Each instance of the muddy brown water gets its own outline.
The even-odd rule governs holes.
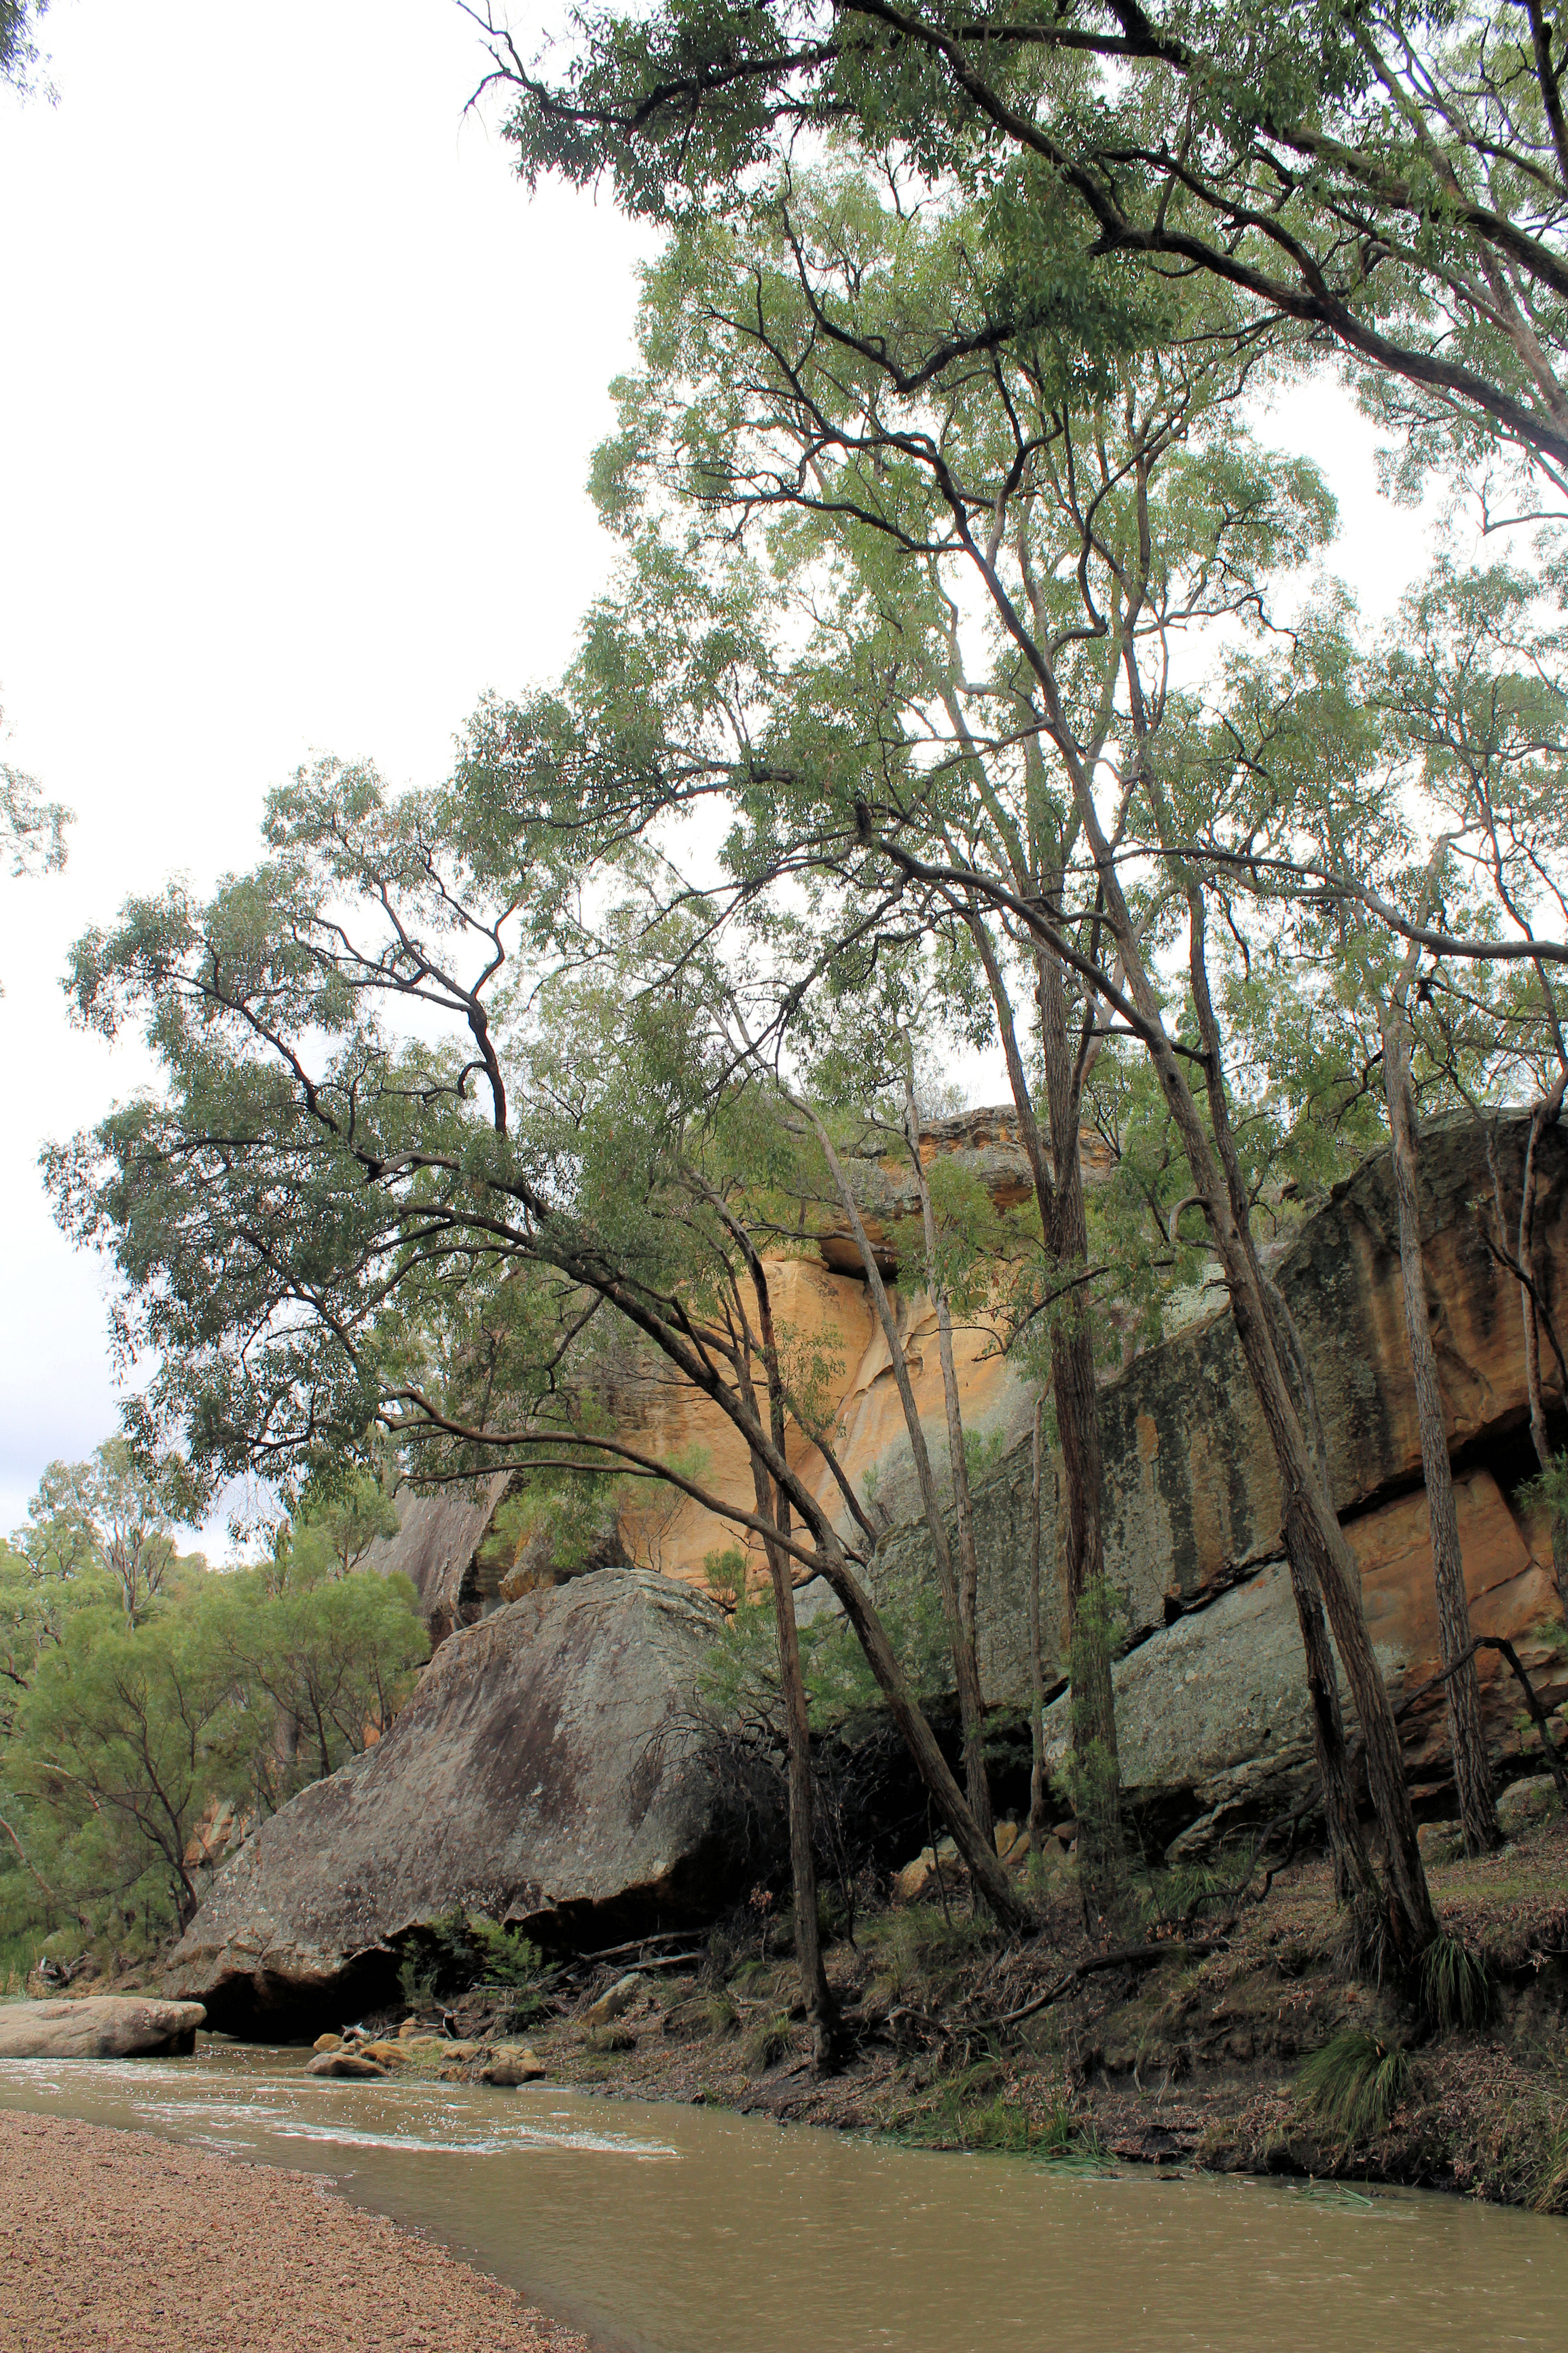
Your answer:
[[[929,2153],[700,2108],[613,2101],[544,2084],[510,2092],[458,2085],[334,2083],[304,2076],[304,2052],[246,2049],[205,2040],[187,2060],[0,2063],[0,2105],[142,2130],[331,2176],[349,2197],[424,2232],[617,2353],[1482,2353],[1568,2342],[1568,2224],[1432,2194],[1159,2175],[1142,2168],[1099,2177],[1024,2159]]]

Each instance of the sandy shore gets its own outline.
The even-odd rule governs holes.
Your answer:
[[[310,2175],[253,2165],[135,2133],[0,2111],[0,2345],[6,2353],[588,2353],[583,2339],[528,2310],[512,2293],[384,2218],[363,2212]]]

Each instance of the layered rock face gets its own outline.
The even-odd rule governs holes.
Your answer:
[[[1275,1805],[1300,1783],[1310,1753],[1298,1632],[1280,1553],[1279,1480],[1228,1312],[1217,1312],[1142,1355],[1101,1390],[1108,1567],[1127,1645],[1117,1669],[1123,1781],[1153,1841],[1202,1842]],[[1437,1671],[1439,1650],[1414,1398],[1405,1349],[1395,1207],[1387,1159],[1373,1158],[1308,1220],[1273,1264],[1312,1362],[1339,1506],[1362,1567],[1371,1631],[1397,1700]],[[1546,1528],[1515,1510],[1515,1486],[1530,1472],[1519,1285],[1498,1257],[1493,1173],[1484,1134],[1467,1121],[1426,1129],[1422,1139],[1422,1210],[1428,1298],[1459,1492],[1461,1540],[1476,1631],[1514,1638],[1549,1701],[1564,1696],[1531,1630],[1557,1611]],[[814,1228],[817,1255],[779,1261],[771,1274],[780,1330],[825,1366],[846,1470],[859,1482],[876,1467],[879,1499],[913,1523],[903,1421],[886,1350],[862,1282],[844,1270],[847,1238],[823,1211]],[[1029,1455],[1022,1442],[976,1490],[982,1681],[991,1704],[1026,1704]],[[505,1483],[504,1475],[471,1496],[412,1502],[381,1562],[413,1573],[437,1632],[487,1606],[473,1558]],[[898,1222],[917,1211],[914,1188],[891,1153],[868,1172],[868,1193],[934,1457],[946,1448],[934,1316],[923,1295],[896,1280]],[[666,1450],[700,1446],[711,1484],[750,1505],[750,1472],[731,1424],[675,1380],[651,1377],[630,1403],[640,1438]],[[673,1577],[700,1584],[705,1554],[735,1544],[732,1529],[689,1503],[654,1500],[620,1532],[631,1556]],[[966,1428],[1017,1440],[1032,1417],[1033,1397],[980,1329],[955,1335]],[[1568,1336],[1568,1132],[1543,1134],[1536,1159],[1536,1285]],[[921,1139],[923,1158],[951,1151],[1004,1208],[1027,1192],[1027,1170],[1005,1114],[988,1111],[942,1124]],[[1440,1805],[1447,1775],[1443,1700],[1435,1693],[1405,1719],[1406,1754],[1418,1793]],[[932,1579],[924,1528],[912,1523],[886,1539],[872,1577],[889,1600]],[[1494,1746],[1504,1762],[1519,1759],[1514,1688],[1494,1653],[1478,1662]],[[1064,1680],[1060,1545],[1047,1477],[1047,1676]],[[1500,1120],[1492,1140],[1507,1229],[1516,1226],[1526,1118]],[[798,1431],[791,1453],[835,1517],[843,1514],[825,1464]],[[1065,1756],[1065,1707],[1058,1707],[1052,1734]],[[1563,1413],[1548,1359],[1548,1402]]]
[[[399,1939],[460,1906],[548,1936],[564,1934],[589,1944],[705,1909],[724,1894],[730,1851],[717,1792],[685,1732],[693,1672],[720,1620],[714,1604],[648,1572],[608,1570],[510,1604],[444,1642],[388,1736],[331,1778],[313,1785],[256,1831],[227,1867],[170,1960],[169,1989],[204,2003],[221,2031],[265,2031],[268,2016],[338,2024],[345,2007],[392,1992]]]
[[[896,1522],[919,1511],[905,1427],[886,1344],[868,1294],[856,1242],[837,1205],[802,1201],[798,1210],[804,1254],[766,1258],[770,1289],[780,1344],[798,1366],[812,1365],[847,1474],[858,1482],[874,1468],[879,1498]],[[405,1499],[399,1533],[372,1547],[366,1565],[411,1577],[436,1641],[498,1603],[511,1564],[485,1541],[509,1482],[504,1472],[462,1491]],[[899,1278],[899,1232],[920,1217],[920,1198],[902,1142],[880,1135],[846,1157],[909,1356],[918,1406],[935,1435],[945,1428],[934,1310],[922,1291]],[[728,1418],[656,1360],[644,1360],[613,1402],[620,1427],[661,1455],[700,1455],[705,1482],[718,1492],[751,1501],[751,1476],[743,1446]],[[733,1526],[688,1499],[650,1487],[591,1567],[631,1561],[701,1588],[707,1557],[736,1545]],[[934,1123],[920,1137],[922,1163],[950,1160],[1004,1211],[1030,1197],[1033,1184],[1010,1110],[986,1109]],[[1016,1439],[1031,1420],[1033,1395],[983,1326],[960,1326],[953,1337],[966,1427],[978,1435]],[[789,1458],[836,1519],[842,1513],[838,1491],[817,1449],[792,1422],[788,1437]],[[1083,1155],[1087,1181],[1102,1172],[1105,1147],[1089,1138]]]
[[[1150,1350],[1101,1392],[1107,1566],[1131,1649],[1116,1668],[1121,1767],[1129,1799],[1158,1831],[1202,1839],[1277,1803],[1310,1755],[1299,1637],[1280,1545],[1280,1500],[1276,1467],[1228,1311]],[[1370,1630],[1396,1702],[1438,1670],[1440,1654],[1414,1395],[1405,1339],[1395,1206],[1386,1157],[1367,1162],[1303,1228],[1273,1269],[1311,1359],[1339,1508],[1361,1565]],[[1516,1514],[1508,1493],[1534,1465],[1522,1437],[1527,1412],[1519,1288],[1488,1243],[1497,1229],[1485,1136],[1468,1122],[1428,1129],[1422,1138],[1423,1254],[1450,1444],[1459,1474],[1460,1535],[1475,1631],[1514,1637],[1532,1671],[1549,1666],[1548,1652],[1523,1638],[1559,1611],[1545,1524]],[[1027,1448],[1016,1449],[976,1494],[981,1668],[987,1700],[1026,1704],[1029,1685],[1026,1597],[1030,1473]],[[1568,1134],[1552,1128],[1538,1146],[1535,1282],[1568,1332]],[[1447,1776],[1441,1694],[1417,1704],[1403,1728],[1417,1790],[1436,1796]],[[925,1531],[911,1525],[889,1539],[878,1561],[877,1589],[887,1597],[931,1578]],[[1044,1554],[1053,1568],[1045,1608],[1048,1678],[1065,1674],[1061,1541],[1047,1477]],[[1517,1688],[1492,1652],[1478,1661],[1491,1736],[1500,1757],[1516,1753]],[[1507,1217],[1516,1221],[1526,1120],[1504,1120],[1495,1142]],[[1560,1671],[1539,1683],[1550,1702],[1568,1692]],[[1052,1726],[1058,1757],[1066,1758],[1065,1701]]]

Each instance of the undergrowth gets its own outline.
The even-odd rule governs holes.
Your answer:
[[[914,2146],[957,2147],[969,2152],[1016,2155],[1072,2168],[1100,2170],[1110,2159],[1091,2124],[1074,2110],[1065,2092],[1059,2089],[1043,2119],[1032,2114],[1009,2084],[1001,2062],[991,2056],[975,2062],[943,2082],[939,2095],[907,2121],[900,2137]]]
[[[1303,2109],[1349,2145],[1385,2131],[1392,2116],[1412,2086],[1412,2073],[1408,2054],[1402,2048],[1360,2029],[1346,2029],[1305,2062],[1296,2079],[1296,2096]]]
[[[936,2008],[956,1990],[977,1953],[994,1942],[995,1932],[989,1923],[958,1915],[946,1919],[938,1905],[918,1905],[889,1912],[866,1924],[861,1940],[871,1960],[877,1996],[889,2006],[907,2004],[922,2008]]]
[[[1484,1957],[1456,1937],[1443,1933],[1436,1938],[1420,1959],[1418,1985],[1421,2009],[1429,2022],[1443,2031],[1468,2030],[1482,2025],[1492,2013],[1495,1991],[1491,1972]]]
[[[410,2010],[483,1986],[505,1990],[510,1998],[508,2005],[515,2021],[525,2021],[536,2015],[542,2002],[536,1988],[546,1961],[542,1950],[519,1931],[510,1929],[483,1915],[468,1915],[460,1908],[414,1931],[405,1943],[398,1974],[399,1993]]]

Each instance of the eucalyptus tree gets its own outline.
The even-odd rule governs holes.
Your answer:
[[[373,776],[327,763],[271,802],[268,860],[204,904],[178,885],[78,946],[74,983],[79,1016],[110,1032],[143,1020],[163,1082],[50,1157],[65,1223],[114,1253],[128,1339],[159,1360],[130,1418],[143,1452],[178,1454],[195,1495],[247,1468],[289,1484],[389,1435],[417,1481],[464,1478],[507,1462],[541,1475],[663,1478],[763,1547],[773,1578],[787,1673],[794,1566],[822,1575],[840,1601],[983,1899],[1011,1926],[1025,1911],[944,1761],[859,1576],[879,1533],[852,1494],[843,1531],[789,1456],[786,1371],[747,1198],[769,1190],[769,1155],[795,1148],[759,1083],[731,980],[707,947],[705,911],[584,919],[576,890],[583,838],[532,820],[477,781],[389,804]],[[602,1407],[640,1349],[677,1373],[739,1433],[753,1469],[754,1504],[728,1495],[610,1423]],[[831,2048],[831,2003],[811,1956],[816,1912],[796,1879],[803,1957],[819,2051]],[[624,870],[652,857],[633,843]]]
[[[1095,887],[1086,910],[1019,891],[1004,866],[909,845],[901,794],[874,775],[856,795],[857,838],[873,862],[955,910],[970,898],[1005,916],[1081,979],[1149,1055],[1188,1164],[1277,1461],[1331,1838],[1342,1877],[1396,1954],[1412,1959],[1436,1932],[1390,1706],[1362,1612],[1354,1561],[1333,1511],[1305,1356],[1255,1249],[1225,1081],[1224,1048],[1208,974],[1206,871],[1192,838],[1193,700],[1173,680],[1173,649],[1188,628],[1267,617],[1269,573],[1305,562],[1327,539],[1332,504],[1313,469],[1250,448],[1237,412],[1268,347],[1221,303],[1194,304],[1184,340],[1134,364],[1096,367],[1045,333],[976,355],[951,334],[952,315],[984,278],[980,224],[950,211],[922,220],[879,204],[866,184],[826,181],[759,198],[743,233],[695,230],[675,248],[689,297],[666,326],[668,377],[681,387],[670,444],[691,506],[731,539],[802,516],[876,535],[914,573],[936,564],[951,575],[1027,678],[1027,733],[1069,800]],[[1389,1862],[1381,1901],[1354,1814],[1324,1605],[1355,1701]],[[1162,945],[1184,934],[1193,1043],[1167,1020]],[[768,775],[789,772],[783,742],[768,743]],[[918,353],[928,357],[917,400],[907,385]]]
[[[578,5],[556,50],[525,55],[486,0],[490,70],[525,176],[553,171],[585,185],[608,173],[626,208],[661,218],[721,214],[794,152],[852,139],[868,161],[889,156],[984,201],[997,234],[979,314],[953,340],[974,354],[1048,325],[1086,347],[1181,332],[1182,288],[1201,273],[1229,290],[1249,320],[1281,322],[1307,346],[1347,363],[1374,413],[1404,437],[1408,466],[1486,474],[1512,452],[1560,495],[1567,469],[1568,123],[1562,90],[1563,33],[1538,0],[1477,0],[1414,13],[1393,0],[1287,0],[1285,4],[1077,0],[1046,14],[999,5],[956,11],[921,0],[664,0],[653,8]],[[902,376],[916,389],[922,362],[904,355]]]

